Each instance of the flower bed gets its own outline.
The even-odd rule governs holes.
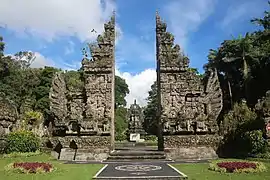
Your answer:
[[[262,162],[241,161],[240,161],[218,161],[210,163],[209,169],[214,171],[232,173],[239,173],[243,172],[247,173],[256,172],[262,172],[266,171],[266,168]]]
[[[53,170],[53,166],[52,165],[48,163],[34,162],[15,162],[17,163],[12,163],[8,165],[6,169],[9,170],[14,171],[20,173],[44,173],[51,172]]]

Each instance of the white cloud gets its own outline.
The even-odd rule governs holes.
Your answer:
[[[195,32],[202,23],[213,13],[215,5],[217,0],[173,0],[168,3],[165,7],[165,12],[169,19],[168,22],[169,28],[171,28],[172,32],[175,36],[176,42],[180,43],[181,46],[185,48],[187,41],[189,33]]]
[[[103,23],[112,15],[112,11],[116,8],[115,4],[113,0],[64,0],[48,0],[44,1],[38,0],[1,0],[0,11],[0,26],[3,26],[9,29],[23,34],[26,32],[44,39],[50,41],[60,36],[77,36],[81,40],[92,39],[96,37],[97,33],[91,33],[91,29],[95,29],[99,33],[103,31]]]
[[[32,63],[31,66],[33,68],[38,68],[46,66],[55,66],[55,63],[51,59],[44,56],[38,52],[36,52],[34,53],[36,58],[35,59]]]
[[[244,22],[246,23],[247,22],[251,19],[262,15],[266,5],[267,5],[267,2],[263,0],[256,0],[258,1],[250,0],[240,1],[242,0],[238,1],[235,1],[227,10],[226,14],[224,18],[221,22],[221,28],[224,29],[225,27],[226,31],[228,27],[230,28],[233,26],[235,26],[236,22],[239,26],[239,23]]]
[[[156,71],[153,69],[147,69],[141,72],[134,75],[131,74],[127,72],[120,72],[116,67],[116,74],[126,80],[126,82],[129,87],[130,92],[127,96],[126,98],[127,104],[128,106],[133,103],[135,99],[140,106],[145,106],[147,103],[146,99],[148,96],[148,92],[151,88],[151,86],[154,82],[156,79]]]

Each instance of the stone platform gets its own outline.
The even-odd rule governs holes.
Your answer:
[[[99,180],[99,179],[106,180],[116,180],[123,179],[127,180],[136,179],[144,180],[149,179],[162,180],[166,179],[171,180],[178,180],[187,179],[187,176],[183,173],[179,171],[175,168],[169,164],[165,163],[144,163],[140,162],[134,163],[136,162],[132,163],[119,163],[107,164],[92,178]]]

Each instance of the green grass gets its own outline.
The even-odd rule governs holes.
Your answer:
[[[240,174],[232,173],[220,173],[208,170],[209,163],[192,163],[175,165],[173,166],[182,172],[187,175],[189,180],[270,180],[270,162],[264,162],[264,163],[268,170],[267,172],[259,173]]]
[[[49,155],[43,154],[35,156],[27,157],[20,157],[8,158],[0,157],[0,179],[7,180],[85,180],[89,180],[97,173],[99,169],[104,166],[100,164],[64,164],[61,161],[53,160]],[[173,165],[179,170],[187,175],[189,180],[270,180],[270,161],[264,161],[265,164],[268,170],[268,171],[263,173],[237,174],[232,174],[228,173],[224,174],[208,170],[208,163],[192,163]],[[38,174],[18,174],[4,171],[4,167],[10,163],[15,162],[48,162],[58,169],[50,173]]]
[[[62,162],[54,160],[47,155],[44,154],[42,155],[28,157],[6,158],[1,157],[0,160],[0,179],[7,180],[88,180],[92,177],[97,173],[99,169],[103,167],[103,165],[99,164],[67,164],[63,164]],[[53,166],[57,168],[56,171],[50,172],[52,173],[36,174],[18,174],[4,171],[4,167],[10,163],[15,162],[19,162],[17,161],[32,162],[48,162],[52,164],[53,164]]]

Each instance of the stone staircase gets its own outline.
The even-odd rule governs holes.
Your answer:
[[[121,147],[117,147],[114,151],[110,152],[109,156],[105,162],[126,162],[135,161],[139,162],[144,161],[155,161],[166,162],[171,160],[167,160],[164,152],[162,151],[158,151],[156,147],[138,146],[134,145],[136,146],[129,146]]]

